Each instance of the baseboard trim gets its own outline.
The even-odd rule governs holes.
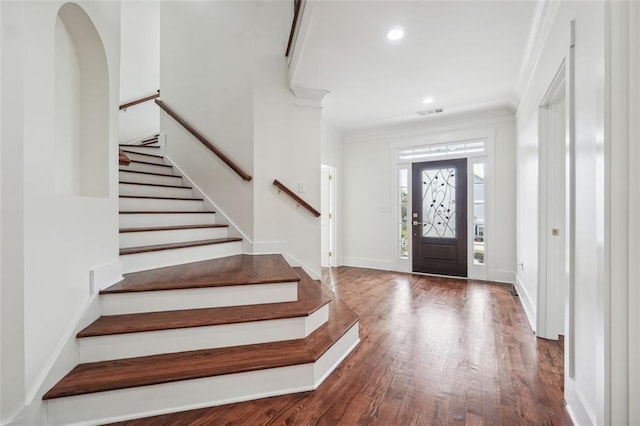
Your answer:
[[[205,205],[209,205],[216,214],[216,223],[220,223],[229,225],[229,231],[228,235],[231,237],[242,237],[242,251],[245,253],[252,253],[253,242],[225,213],[225,212],[216,205],[208,196],[169,156],[165,154],[165,158],[179,173],[183,179],[187,181],[192,188],[195,196],[196,195],[203,198]]]
[[[300,267],[314,280],[320,280],[322,276],[320,271],[312,269],[307,265],[302,262],[298,259],[286,252],[282,252],[282,254],[290,265],[290,266],[295,267]]]
[[[123,279],[122,270],[122,264],[120,260],[115,260],[96,267],[90,271],[90,290],[91,294],[97,294],[101,290],[115,284]]]
[[[342,257],[342,264],[345,266],[357,267],[373,269],[389,271],[393,270],[393,263],[389,261],[385,260],[371,259],[351,257]]]
[[[565,377],[565,399],[566,403],[565,408],[574,425],[587,426],[589,425],[594,426],[597,424],[596,416],[592,409],[588,406],[582,393],[575,385],[575,382]]]
[[[515,284],[515,272],[508,270],[499,270],[497,269],[493,271],[493,277],[489,280],[503,283],[510,284]]]
[[[93,294],[87,301],[63,336],[58,347],[49,359],[43,372],[39,377],[36,385],[28,391],[25,408],[7,424],[18,425],[47,424],[46,418],[47,414],[46,405],[41,398],[47,391],[74,367],[78,364],[78,348],[76,338],[77,333],[94,321],[101,315],[100,305],[97,294]]]
[[[529,294],[519,276],[516,276],[516,287],[519,295],[519,299],[521,304],[522,305],[530,325],[530,326],[534,333],[536,332],[536,309]]]
[[[287,252],[287,241],[274,241],[254,242],[248,241],[249,245],[248,250],[244,251],[245,253],[250,254],[279,254]]]

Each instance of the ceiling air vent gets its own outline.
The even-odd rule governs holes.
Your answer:
[[[439,109],[425,110],[417,111],[417,114],[420,116],[424,116],[438,114],[443,112],[443,109],[441,108],[437,108]]]

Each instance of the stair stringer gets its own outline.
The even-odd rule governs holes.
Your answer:
[[[91,294],[75,319],[65,333],[49,362],[48,367],[38,381],[39,385],[35,387],[28,393],[25,406],[19,414],[7,424],[18,426],[45,425],[55,425],[48,419],[48,402],[41,399],[45,393],[79,363],[79,343],[76,337],[77,333],[102,316],[99,294]]]
[[[298,266],[303,268],[305,272],[315,280],[321,278],[319,271],[314,270],[293,256],[288,251],[288,245],[286,241],[273,241],[255,242],[235,223],[229,217],[197,184],[170,157],[166,153],[164,159],[174,167],[182,177],[185,183],[193,188],[194,197],[202,198],[206,207],[205,210],[216,211],[216,223],[225,224],[229,226],[229,237],[242,237],[242,252],[249,255],[270,254],[282,254],[290,265],[294,267]]]

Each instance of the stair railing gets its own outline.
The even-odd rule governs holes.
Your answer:
[[[141,98],[137,99],[121,105],[119,107],[120,110],[125,110],[130,107],[158,98],[160,95],[160,89],[159,91],[158,89],[156,94]]]
[[[291,29],[286,50],[285,56],[287,57],[290,55],[293,44],[298,28],[298,23],[303,0],[294,0],[294,11]]]
[[[208,149],[213,153],[245,181],[251,181],[253,177],[244,171],[234,162],[188,123],[183,119],[174,111],[166,105],[163,101],[156,99],[155,103],[163,110],[183,127],[204,145]]]
[[[314,208],[304,200],[296,194],[283,184],[276,179],[273,181],[273,185],[278,188],[278,193],[283,192],[293,199],[298,205],[303,207],[316,217],[321,216],[321,213]]]

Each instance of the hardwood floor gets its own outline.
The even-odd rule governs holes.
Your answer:
[[[315,391],[155,417],[122,423],[126,425],[308,425],[313,424],[372,425],[571,425],[563,406],[563,353],[560,343],[535,338],[518,301],[505,285],[341,267],[325,273],[322,283],[360,316],[361,343],[339,368]]]

